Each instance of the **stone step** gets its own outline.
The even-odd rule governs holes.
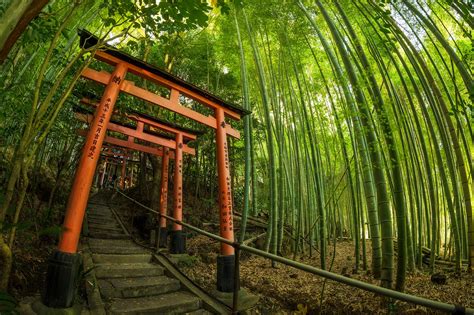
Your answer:
[[[103,227],[99,225],[93,225],[92,228],[89,224],[89,230],[93,230],[98,232],[102,232],[111,233],[119,234],[124,232],[123,229],[113,228],[108,229],[108,228]]]
[[[96,202],[91,202],[90,204],[89,202],[88,208],[91,209],[101,209],[103,208],[108,209],[109,207],[110,206],[106,203],[101,202],[95,203]]]
[[[98,280],[101,294],[104,298],[129,298],[150,296],[154,296],[176,291],[180,289],[180,283],[178,280],[164,276],[156,276],[152,277],[117,278]]]
[[[105,233],[120,234],[125,232],[121,229],[117,228],[104,228],[99,226],[93,225],[95,226],[88,226],[89,230],[96,232],[103,232]]]
[[[128,263],[118,264],[114,263],[112,264],[96,264],[95,274],[97,278],[101,279],[104,278],[125,278],[151,276],[158,276],[163,275],[164,269],[160,266],[149,263]]]
[[[87,222],[90,224],[98,224],[113,225],[118,225],[114,218],[106,219],[88,218],[87,217]]]
[[[128,255],[112,254],[94,254],[93,252],[92,257],[94,263],[118,263],[116,264],[125,263],[147,263],[151,261],[151,254],[132,254]]]
[[[96,204],[92,205],[89,205],[88,207],[88,211],[110,211],[110,209],[108,205],[103,205]]]
[[[123,232],[123,229],[118,226],[106,226],[98,224],[89,224],[89,229],[96,230],[102,230],[105,232]]]
[[[204,309],[199,309],[191,312],[186,312],[185,315],[210,315],[214,314]]]
[[[97,208],[93,207],[95,208],[88,208],[87,211],[88,214],[104,214],[104,213],[108,214],[112,214],[112,212],[110,208],[106,207],[101,208]]]
[[[114,225],[118,225],[118,224],[115,217],[88,217],[87,220],[90,224],[99,224]]]
[[[105,220],[92,218],[94,219],[89,218],[87,221],[90,224],[103,225],[113,227],[121,226],[116,222],[116,219],[114,218]]]
[[[117,224],[116,219],[115,217],[97,217],[93,216],[95,217],[88,217],[87,220],[89,223],[96,224],[110,224],[114,225]]]
[[[89,205],[88,207],[88,211],[94,212],[109,211],[111,211],[110,210],[109,206],[105,205]]]
[[[118,230],[123,231],[123,229],[119,226],[108,225],[104,224],[96,223],[92,223],[92,225],[89,221],[89,228],[92,228],[98,230],[102,229],[105,231],[111,231]]]
[[[121,255],[134,254],[146,253],[149,251],[139,246],[90,246],[90,248],[91,252],[95,253],[106,254],[123,254]]]
[[[89,237],[88,242],[90,246],[120,246],[124,247],[129,246],[137,246],[134,242],[129,239],[119,240],[106,239],[96,238],[90,238]]]
[[[87,211],[110,211],[110,209],[108,205],[103,205],[95,204],[93,205],[88,205]]]
[[[129,236],[124,233],[116,233],[108,232],[97,230],[89,230],[89,236],[95,238],[117,239],[129,239]]]
[[[94,212],[103,212],[101,211],[108,212],[106,211],[110,212],[111,211],[109,207],[106,205],[89,205],[87,209],[87,211]]]
[[[107,206],[107,205],[99,195],[98,195],[91,197],[89,200],[89,206]]]
[[[108,214],[88,214],[87,217],[90,220],[111,220],[115,221],[116,218],[115,217],[112,213]]]
[[[171,293],[165,294],[157,296],[136,298],[122,299],[118,299],[111,302],[109,310],[111,314],[180,314],[197,310],[201,307],[201,303],[200,299],[187,292],[179,291]]]
[[[88,212],[109,212],[111,211],[109,207],[105,205],[89,205],[87,209]]]
[[[102,219],[115,218],[114,214],[111,212],[105,212],[103,213],[88,213],[87,216],[90,219],[100,220]]]

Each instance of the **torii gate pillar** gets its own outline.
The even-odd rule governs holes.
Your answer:
[[[167,215],[168,186],[169,166],[169,148],[164,148],[162,159],[161,180],[160,206],[160,213],[163,215]],[[166,218],[162,217],[161,216],[159,224],[159,248],[167,248],[167,238],[168,234]]]
[[[122,63],[118,63],[105,89],[89,132],[86,139],[69,197],[63,228],[58,248],[53,254],[49,261],[46,279],[46,287],[43,302],[46,306],[57,308],[67,308],[72,306],[74,300],[81,259],[81,255],[77,253],[77,249],[84,216],[95,171],[100,155],[100,151],[106,134],[107,126],[111,118],[114,106],[119,94],[121,86],[124,81],[128,66]]]
[[[182,178],[183,146],[183,137],[182,133],[177,133],[175,142],[176,142],[175,154],[174,177],[174,198],[173,203],[174,207],[173,212],[173,218],[176,220],[182,221],[183,200],[182,189]],[[170,253],[175,254],[181,254],[185,253],[185,236],[182,230],[182,226],[174,222],[171,234],[171,244]]]
[[[104,185],[104,180],[106,175],[107,165],[107,161],[106,158],[103,165],[103,169],[101,175],[99,188],[102,189]]]
[[[126,167],[126,157],[124,156],[122,160],[121,178],[120,185],[122,190],[125,190],[126,187],[125,186]]]
[[[216,132],[217,160],[218,168],[219,197],[220,221],[220,236],[233,242],[234,240],[232,201],[231,181],[229,163],[226,127],[224,111],[222,108],[216,108],[215,113],[216,121],[217,125]],[[217,259],[217,290],[223,292],[234,292],[234,264],[235,266],[234,248],[228,244],[221,243],[221,254]]]

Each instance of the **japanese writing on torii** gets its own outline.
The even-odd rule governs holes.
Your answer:
[[[230,178],[229,160],[228,153],[227,140],[225,137],[224,142],[224,151],[225,171],[225,175],[224,173],[226,184],[226,190],[222,191],[221,200],[222,200],[221,204],[221,208],[222,216],[221,214],[222,222],[222,231],[227,231],[227,227],[231,231],[233,230],[232,211],[231,181]],[[221,124],[221,128],[225,128],[226,124],[224,120]]]
[[[109,112],[111,104],[112,101],[110,97],[108,98],[107,98],[102,108],[102,112],[100,113],[98,124],[94,132],[94,136],[91,146],[90,144],[88,155],[87,155],[89,159],[94,159],[94,156],[98,147],[98,140],[104,127],[104,123],[106,118],[106,114]],[[112,83],[119,85],[122,80],[119,76],[115,75],[112,79]]]
[[[178,193],[177,208],[180,209],[182,208],[182,186],[180,185],[178,185]],[[182,176],[182,158],[178,158],[180,159],[176,159],[178,166],[178,170],[179,176]],[[181,149],[183,146],[184,145],[180,142],[177,146]]]
[[[163,185],[161,191],[161,202],[164,204],[162,205],[165,209],[167,207],[166,203],[163,201],[167,200],[168,190],[166,185]],[[168,181],[168,174],[169,166],[167,162],[165,165],[164,163],[163,180],[166,184]],[[169,155],[169,151],[167,150],[165,150],[165,154],[168,155]]]

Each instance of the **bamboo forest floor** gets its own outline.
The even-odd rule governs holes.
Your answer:
[[[257,313],[266,314],[383,314],[389,313],[388,307],[383,306],[382,298],[372,293],[340,284],[330,281],[326,281],[321,309],[320,302],[324,279],[282,264],[278,264],[276,269],[271,267],[271,261],[244,253],[241,262],[241,285],[255,294],[259,294],[261,303]],[[474,275],[465,273],[458,277],[441,267],[438,271],[445,273],[448,277],[446,285],[433,284],[430,280],[430,275],[426,272],[414,272],[407,275],[406,284],[406,292],[415,295],[468,307],[474,307]],[[201,286],[209,290],[214,289],[216,267],[215,260],[218,254],[219,247],[218,243],[209,241],[206,237],[197,236],[187,241],[188,251],[199,258],[195,264],[182,269],[190,278]],[[353,274],[354,258],[353,244],[349,241],[338,241],[332,271],[369,283],[378,284],[367,271],[360,270],[358,274]],[[402,302],[395,302],[392,308],[395,314],[438,314],[432,310]],[[299,256],[297,260],[313,266],[319,267],[319,257],[315,254],[312,258]],[[332,256],[332,244],[329,252],[328,257]],[[331,262],[328,258],[328,267]]]
[[[372,293],[326,280],[322,308],[319,307],[324,279],[279,263],[276,269],[271,267],[271,261],[242,252],[240,269],[241,286],[260,296],[260,303],[254,313],[261,314],[388,314],[389,310],[381,297]],[[440,266],[434,271],[443,273],[448,277],[446,286],[432,283],[428,272],[413,272],[408,274],[406,280],[406,293],[469,307],[474,307],[474,275],[463,272],[459,278],[445,266]],[[216,271],[216,261],[220,247],[219,243],[204,236],[195,235],[187,239],[187,253],[196,258],[192,264],[179,267],[194,282],[209,292],[215,291]],[[336,242],[336,253],[331,271],[366,282],[379,285],[368,272],[361,269],[357,275],[352,272],[355,263],[353,242],[348,239]],[[206,224],[202,222],[214,222],[217,209],[209,209],[200,199],[189,196],[185,203],[185,209],[193,209],[192,215],[186,217],[190,223],[217,234],[218,229],[216,224]],[[395,301],[392,314],[441,314],[425,308],[403,302]],[[134,209],[133,214],[137,214],[137,207],[120,197],[113,199],[117,210],[126,218],[130,213],[130,209]],[[312,258],[307,256],[297,257],[296,260],[316,267],[320,267],[318,254],[315,252]],[[327,266],[331,265],[333,246],[332,242],[328,245]],[[260,234],[262,229],[248,228],[251,232],[247,235],[247,239]],[[366,240],[368,265],[370,267],[370,240]],[[134,226],[131,231],[140,239],[139,230]],[[129,192],[132,197],[140,199],[138,191]],[[238,219],[234,224],[237,231],[241,225]]]
[[[260,295],[260,302],[255,314],[388,314],[389,310],[382,298],[372,293],[330,281],[326,281],[322,303],[320,303],[324,279],[320,277],[280,264],[272,269],[270,261],[242,252],[241,267],[241,285],[254,294]],[[42,287],[47,266],[46,262],[57,243],[57,237],[43,232],[41,236],[29,229],[18,234],[13,251],[15,257],[10,287],[10,292],[19,300],[27,296],[38,296]],[[463,272],[460,278],[443,266],[438,266],[436,271],[447,275],[447,285],[442,285],[431,283],[429,272],[412,272],[407,275],[406,286],[407,293],[432,299],[474,308],[474,275]],[[185,274],[199,285],[210,292],[215,289],[216,261],[219,251],[219,243],[202,236],[193,236],[187,240],[187,253],[196,258],[191,265],[179,267]],[[361,269],[357,275],[352,272],[355,263],[353,243],[348,240],[341,240],[336,243],[336,253],[331,271],[369,283],[378,285],[378,281],[374,281],[371,274]],[[431,310],[402,302],[395,302],[393,309],[395,314],[436,314]],[[202,224],[202,222],[212,222],[212,211],[196,211],[205,207],[196,200],[188,200],[189,204],[193,204],[195,216],[190,216],[194,224]],[[113,202],[121,214],[140,213],[135,205],[117,197]],[[313,257],[303,256],[295,258],[296,260],[319,268],[319,255],[315,252]],[[333,246],[332,242],[328,247],[327,267],[331,265]],[[368,266],[370,266],[370,241],[367,241]],[[215,233],[213,225],[208,225],[204,228]],[[139,229],[135,229],[136,236],[140,239]],[[254,230],[253,234],[258,235],[261,231]],[[60,218],[55,218],[54,222],[60,222]],[[239,225],[236,220],[236,229]],[[247,238],[253,237],[250,233]]]

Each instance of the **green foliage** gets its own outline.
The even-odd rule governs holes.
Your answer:
[[[42,236],[54,237],[55,238],[59,237],[62,231],[62,226],[58,225],[54,225],[56,226],[52,226],[46,227],[44,228],[39,231],[39,235]]]
[[[121,20],[125,19],[132,23],[133,28],[140,29],[144,29],[148,32],[161,39],[171,34],[179,32],[183,32],[206,26],[208,19],[207,13],[212,9],[206,2],[186,0],[182,1],[159,1],[151,0],[129,1],[131,0],[124,1],[108,0],[101,3],[100,8],[105,9],[108,17],[103,20],[104,26],[109,27],[115,25]]]
[[[10,295],[6,292],[0,292],[0,313],[3,314],[8,315],[13,314],[17,314],[19,313],[15,310],[18,305],[17,301]]]
[[[23,221],[15,224],[8,222],[6,222],[2,223],[0,232],[4,233],[7,232],[14,227],[15,227],[17,231],[27,230],[28,229],[32,226],[32,222],[27,221]]]

